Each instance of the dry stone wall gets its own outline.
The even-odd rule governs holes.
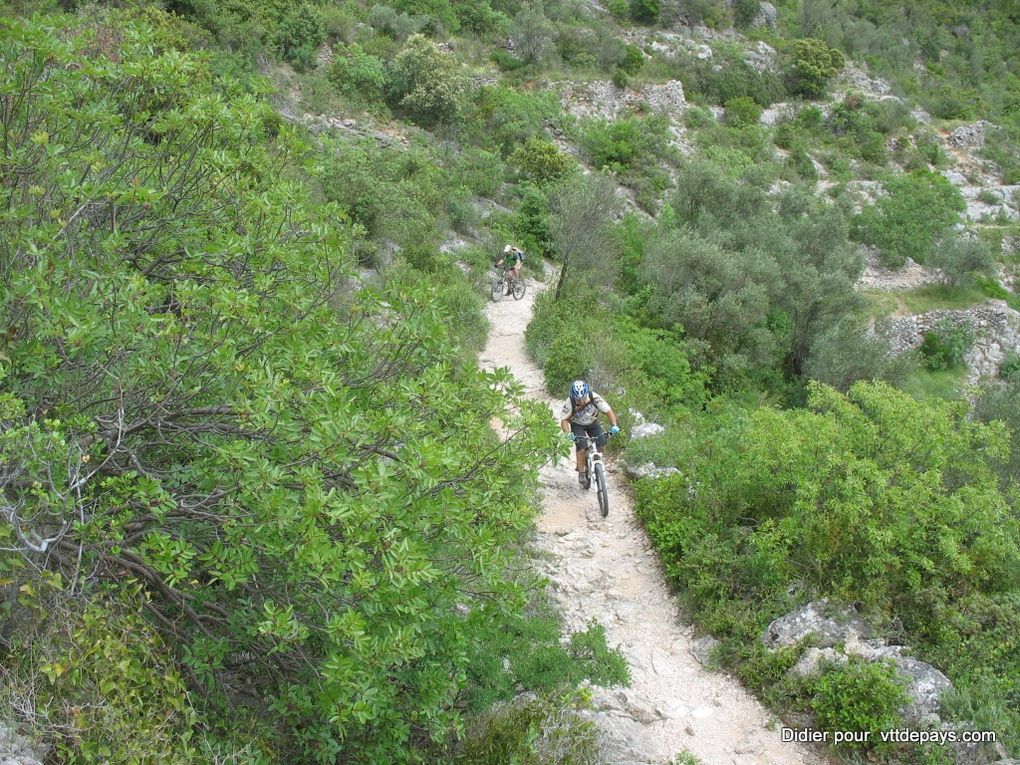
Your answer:
[[[973,384],[982,378],[996,376],[1003,361],[1008,353],[1020,353],[1020,314],[1001,300],[991,300],[986,304],[966,310],[937,310],[915,315],[892,318],[890,324],[890,343],[892,351],[899,353],[917,348],[922,344],[924,333],[933,330],[943,322],[953,327],[968,326],[974,331],[976,337],[974,345],[965,358],[968,369],[968,383]]]

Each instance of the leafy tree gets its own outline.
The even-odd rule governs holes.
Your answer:
[[[910,354],[895,355],[891,352],[887,328],[880,325],[872,328],[862,326],[860,322],[850,318],[833,325],[819,333],[814,339],[804,366],[804,376],[822,382],[844,392],[854,383],[860,380],[881,380],[894,385],[902,381],[917,363]]]
[[[972,285],[976,274],[988,274],[994,269],[995,261],[989,244],[975,237],[967,238],[952,234],[946,236],[932,252],[928,258],[928,265],[941,269],[944,283],[950,287],[968,287]]]
[[[556,27],[543,13],[541,6],[528,4],[522,7],[514,18],[513,29],[514,53],[527,65],[538,66],[548,63],[556,50],[555,41]]]
[[[537,137],[531,137],[514,151],[510,158],[511,163],[518,167],[521,173],[525,178],[541,184],[558,181],[562,179],[575,165],[569,157],[558,149],[556,145],[550,141]]]
[[[456,122],[465,106],[467,97],[467,80],[459,73],[456,60],[439,49],[437,45],[422,35],[412,35],[393,62],[391,80],[391,95],[396,104],[405,111],[416,121],[427,126]]]
[[[109,599],[99,612],[142,607],[148,629],[159,632],[211,735],[228,740],[254,716],[264,732],[251,742],[258,752],[291,762],[416,761],[427,744],[455,731],[472,646],[520,612],[526,583],[509,575],[516,538],[528,523],[529,476],[555,447],[555,429],[505,373],[482,373],[462,362],[438,291],[398,268],[375,289],[354,286],[351,227],[338,205],[314,203],[306,187],[306,147],[280,125],[268,104],[210,73],[203,59],[178,53],[150,26],[114,14],[126,33],[104,38],[102,22],[59,29],[53,20],[1,23],[0,54],[14,98],[3,116],[9,151],[0,158],[7,207],[0,239],[0,312],[9,331],[0,339],[0,504],[4,513],[0,573],[10,624],[25,625],[57,605],[56,582],[85,602]],[[105,660],[127,663],[104,677],[52,667],[54,695],[68,701],[95,686],[108,703],[179,703],[178,676],[143,691],[136,687],[138,645],[113,624],[85,623],[81,644],[113,635]],[[14,657],[27,653],[31,632],[5,635]],[[499,415],[515,435],[501,443],[487,423]],[[30,590],[43,595],[33,604],[14,597]]]
[[[820,98],[824,95],[828,82],[844,67],[844,57],[838,50],[830,47],[820,40],[809,38],[805,38],[792,41],[792,61],[787,72],[791,90],[808,98]]]
[[[568,275],[572,281],[589,276],[602,279],[613,274],[612,262],[607,262],[607,256],[611,251],[610,224],[619,205],[612,180],[602,175],[594,175],[572,178],[552,197],[549,224],[550,239],[562,265],[555,292],[555,300],[561,298]]]
[[[630,14],[632,19],[644,24],[654,24],[658,21],[661,10],[660,0],[630,0]]]
[[[309,70],[314,64],[316,55],[326,36],[317,6],[307,3],[302,3],[291,8],[282,18],[277,29],[276,42],[283,57],[294,64],[298,70]]]
[[[385,95],[388,83],[384,64],[380,59],[364,52],[360,45],[354,43],[347,47],[334,50],[335,57],[329,68],[327,75],[330,80],[344,96],[360,103],[371,104],[382,100]]]
[[[942,175],[926,169],[920,169],[905,175],[891,178],[883,183],[886,194],[861,212],[853,222],[853,234],[861,241],[876,246],[881,250],[883,263],[891,267],[900,267],[908,257],[925,264],[934,252],[935,244],[958,222],[965,205],[959,190]]]

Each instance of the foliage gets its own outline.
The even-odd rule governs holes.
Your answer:
[[[555,53],[555,25],[544,15],[540,5],[523,5],[514,19],[513,27],[514,33],[514,53],[527,65],[537,65],[548,64]]]
[[[564,285],[569,280],[603,284],[614,275],[613,263],[606,257],[610,255],[610,223],[619,204],[615,191],[615,184],[607,177],[597,174],[586,176],[576,176],[563,185],[550,200],[549,235],[553,248],[561,263],[560,273],[555,292],[557,300],[563,293]]]
[[[426,27],[427,18],[412,16],[387,5],[376,4],[372,7],[369,16],[369,23],[376,30],[398,41],[404,41],[413,35],[420,33]]]
[[[974,683],[985,678],[1015,677],[1020,651],[1014,642],[998,647],[999,624],[987,615],[1015,600],[1020,581],[1020,525],[999,488],[998,468],[1008,453],[1005,428],[970,421],[965,402],[916,401],[882,383],[856,383],[845,396],[817,383],[809,387],[808,409],[782,410],[716,404],[694,424],[692,438],[674,441],[672,460],[682,475],[637,484],[637,509],[661,554],[667,575],[702,625],[724,640],[754,640],[770,619],[789,610],[791,593],[802,600],[826,597],[853,603],[879,620],[895,613],[898,635],[924,657],[936,659],[952,680]],[[1015,682],[984,683],[987,699],[1007,699]]]
[[[570,157],[560,151],[556,145],[548,140],[535,136],[528,139],[515,150],[510,158],[510,162],[517,167],[525,179],[541,184],[559,181],[575,166]]]
[[[975,338],[973,328],[967,323],[959,323],[946,319],[942,319],[933,330],[923,333],[923,342],[920,348],[920,352],[928,368],[934,370],[946,369],[962,365],[966,354],[970,350]]]
[[[479,144],[497,149],[505,156],[512,154],[519,145],[531,137],[544,137],[543,126],[560,117],[559,100],[555,93],[548,91],[533,93],[514,89],[500,85],[481,87],[474,104],[474,111],[468,118],[469,129],[473,137]]]
[[[893,354],[890,349],[890,340],[887,327],[879,324],[869,329],[850,318],[836,324],[819,335],[812,344],[804,372],[806,377],[825,383],[845,392],[858,380],[882,380],[895,386],[904,380],[916,363],[910,354]]]
[[[966,238],[956,235],[948,235],[939,244],[928,259],[928,265],[942,270],[944,283],[951,287],[969,287],[975,282],[975,275],[986,275],[994,271],[995,260],[990,247],[986,242],[976,238]]]
[[[623,59],[620,63],[619,68],[628,75],[633,75],[639,72],[644,64],[645,56],[639,47],[631,44],[626,44],[625,51]]]
[[[370,104],[382,101],[386,94],[388,82],[384,65],[380,59],[364,52],[360,45],[356,43],[346,47],[334,48],[334,58],[328,69],[327,76],[340,93],[357,103]]]
[[[760,11],[760,0],[734,0],[733,7],[734,22],[736,26],[741,27],[747,26],[754,22],[758,16]]]
[[[630,0],[630,15],[632,19],[640,23],[647,24],[654,24],[658,21],[661,10],[660,0]]]
[[[417,123],[427,126],[457,121],[466,104],[467,94],[467,82],[459,72],[456,60],[441,51],[437,45],[422,35],[412,35],[393,62],[391,73],[391,99]]]
[[[30,733],[40,741],[58,734],[54,752],[66,763],[159,761],[184,765],[199,759],[193,731],[198,718],[178,669],[155,629],[136,613],[145,606],[137,585],[123,588],[123,603],[97,601],[83,605],[62,592],[60,577],[49,578],[43,592],[29,584],[19,596],[20,604],[49,614],[30,627],[22,623],[19,630],[9,632],[11,642],[0,675],[0,695],[11,710],[21,709]]]
[[[880,732],[902,727],[903,719],[899,710],[908,701],[904,681],[897,675],[894,664],[851,659],[845,666],[829,667],[817,681],[811,706],[816,715],[820,730],[866,732],[870,734],[867,741],[853,741],[846,744],[849,748],[871,749],[879,742]]]
[[[139,693],[177,697],[176,676],[183,679],[210,735],[230,740],[250,716],[259,718],[265,748],[277,762],[412,761],[459,726],[458,702],[474,650],[521,614],[523,585],[505,576],[529,517],[530,474],[558,445],[554,428],[505,373],[486,374],[463,362],[447,320],[450,309],[476,316],[478,310],[400,268],[373,288],[355,286],[352,240],[358,235],[339,206],[310,199],[308,153],[262,100],[212,76],[202,60],[167,47],[154,29],[113,15],[121,35],[105,36],[103,22],[61,30],[50,22],[4,22],[0,51],[16,100],[5,115],[10,150],[0,162],[8,208],[0,248],[0,308],[9,327],[0,356],[5,387],[0,453],[5,511],[1,565],[10,624],[37,618],[12,595],[58,575],[84,600],[106,593],[117,603],[137,591],[177,670]],[[131,668],[82,681],[131,698]],[[115,713],[139,731],[155,730],[161,721],[130,723],[165,702],[138,697],[149,709]],[[435,164],[411,152],[401,172],[427,179]],[[519,433],[502,445],[487,424],[496,415]],[[118,665],[139,650],[131,641],[108,655]],[[84,646],[102,636],[99,622],[85,625]]]
[[[455,762],[465,765],[486,765],[499,762],[515,765],[599,765],[602,761],[598,730],[594,723],[582,717],[579,712],[591,704],[582,693],[560,693],[522,699],[495,709],[476,723],[468,732]]]
[[[959,215],[966,207],[959,190],[943,176],[926,169],[887,179],[883,185],[886,193],[871,206],[864,209],[853,221],[853,233],[857,239],[880,248],[883,265],[896,269],[909,257],[920,263],[926,263],[934,251],[935,245],[959,219]]]
[[[726,113],[726,120],[727,124],[737,127],[742,127],[750,125],[757,125],[762,113],[762,108],[751,99],[745,96],[728,100],[725,105]]]
[[[654,210],[659,195],[666,187],[668,179],[662,167],[663,162],[672,159],[668,139],[668,121],[661,114],[645,117],[625,117],[612,121],[594,120],[587,125],[581,140],[582,148],[587,158],[596,169],[609,171],[618,175],[623,183],[635,188],[639,202],[645,209]]]
[[[307,3],[302,3],[291,8],[281,18],[276,34],[276,43],[283,58],[291,62],[299,70],[307,70],[313,66],[318,49],[325,40],[325,30],[322,24],[317,6]]]
[[[665,325],[681,324],[690,336],[709,341],[726,375],[742,373],[754,367],[784,365],[792,374],[799,374],[816,336],[858,305],[852,285],[861,269],[860,259],[847,240],[847,224],[840,211],[796,190],[782,195],[773,211],[764,190],[754,182],[753,169],[744,179],[734,179],[713,163],[695,160],[689,162],[679,171],[673,205],[680,226],[659,226],[648,242],[641,268],[643,281],[651,287],[649,310]]]
[[[844,58],[840,51],[827,45],[821,40],[809,38],[795,39],[791,44],[791,62],[787,71],[791,91],[811,99],[821,98],[824,94],[828,83],[844,66]]]

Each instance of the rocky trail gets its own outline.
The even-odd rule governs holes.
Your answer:
[[[594,490],[584,492],[578,487],[572,461],[544,467],[540,476],[543,511],[538,523],[536,567],[551,580],[551,590],[570,632],[582,630],[592,618],[604,626],[609,645],[620,650],[628,661],[632,678],[630,688],[594,689],[594,718],[604,733],[609,761],[623,765],[659,765],[670,762],[682,751],[690,752],[704,765],[822,765],[830,761],[823,753],[781,740],[778,721],[732,677],[706,670],[691,651],[695,643],[691,628],[682,623],[647,537],[635,518],[621,468],[609,461],[611,512],[604,520],[597,510]],[[489,304],[487,314],[493,328],[478,363],[487,369],[508,366],[533,399],[549,403],[551,416],[560,404],[544,393],[542,372],[526,355],[523,333],[531,317],[534,295],[545,286],[529,279],[525,298]]]

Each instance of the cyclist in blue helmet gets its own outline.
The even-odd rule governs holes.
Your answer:
[[[561,428],[576,444],[576,462],[579,486],[586,487],[590,484],[590,479],[586,474],[587,438],[594,438],[600,447],[604,446],[607,436],[598,421],[599,412],[605,413],[611,422],[610,434],[615,434],[619,432],[618,420],[610,405],[583,380],[575,380],[571,386],[568,399],[561,408]]]

